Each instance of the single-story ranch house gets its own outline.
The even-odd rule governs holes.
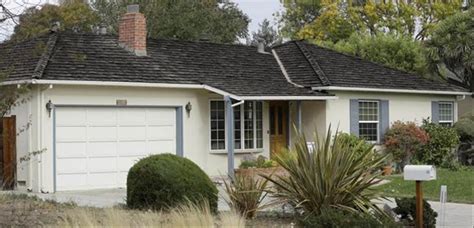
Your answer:
[[[72,32],[52,32],[24,42],[14,44],[7,42],[0,45],[0,70],[8,74],[2,85],[30,84],[32,88],[25,102],[13,109],[4,122],[13,123],[13,131],[18,133],[12,145],[4,145],[3,176],[14,175],[16,188],[40,192],[125,187],[128,169],[139,159],[150,154],[171,153],[189,158],[210,175],[226,175],[229,166],[237,167],[242,157],[249,153],[270,157],[291,144],[294,135],[293,126],[308,134],[317,129],[323,136],[330,124],[342,131],[353,133],[375,143],[380,143],[384,132],[396,120],[421,122],[425,118],[447,125],[454,124],[457,116],[457,101],[471,94],[462,88],[443,82],[434,81],[300,41],[291,41],[267,50],[247,46],[157,39],[147,39],[145,18],[136,7],[129,7],[128,12],[121,18],[118,36]]]

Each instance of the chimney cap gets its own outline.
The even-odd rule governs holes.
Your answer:
[[[127,13],[139,13],[139,5],[137,4],[133,4],[131,5],[127,5]]]

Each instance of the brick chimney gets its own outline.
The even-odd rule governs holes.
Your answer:
[[[143,14],[139,13],[139,5],[128,5],[126,14],[121,17],[119,24],[119,45],[122,47],[138,56],[146,56],[146,20]]]

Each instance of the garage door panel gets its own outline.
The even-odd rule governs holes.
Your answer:
[[[98,141],[102,141],[100,142],[109,141],[116,141],[117,137],[117,128],[115,127],[89,127],[87,130],[87,137],[88,141],[93,141],[91,142]]]
[[[129,109],[120,109],[118,112],[118,121],[121,127],[122,126],[128,126],[145,125],[147,121],[146,120],[146,112],[142,109],[135,108],[131,108]],[[134,117],[132,118],[129,117]]]
[[[116,126],[117,122],[117,115],[115,111],[111,112],[110,108],[95,108],[93,109],[88,109],[87,112],[87,122],[89,126]]]
[[[92,188],[109,188],[117,186],[116,179],[117,181],[117,174],[115,173],[90,173],[88,177],[88,185],[91,186],[95,186]]]
[[[68,142],[64,142],[60,143],[57,143],[56,148],[56,157],[59,158],[73,158],[80,157],[78,158],[84,157],[87,155],[86,148],[86,143],[82,142],[72,142],[66,143]]]
[[[118,151],[118,155],[121,156],[143,156],[147,154],[147,143],[144,141],[133,141],[131,142],[119,142]]]
[[[57,175],[57,189],[64,190],[72,190],[83,189],[87,188],[87,176],[84,174],[65,174],[61,175]]]
[[[100,158],[89,158],[88,163],[88,169],[89,173],[95,173],[112,172],[116,172],[117,168],[116,157],[104,157]]]
[[[88,153],[90,157],[105,157],[103,156],[115,157],[117,153],[117,146],[116,142],[89,142],[87,146],[87,153]]]
[[[86,110],[82,109],[72,108],[61,108],[56,111],[56,125],[59,126],[84,126],[86,123]]]
[[[128,172],[131,167],[142,158],[146,156],[134,156],[132,157],[120,157],[117,159],[118,171],[123,172]]]
[[[84,126],[80,127],[57,127],[56,130],[56,140],[59,142],[65,142],[63,141],[70,142],[81,142],[86,141],[86,128],[87,127]]]
[[[149,146],[147,152],[147,154],[155,154],[170,153],[175,154],[176,150],[176,144],[174,140],[170,140],[166,141],[150,141],[148,142]]]
[[[128,126],[130,127],[125,126],[121,126],[118,130],[118,140],[121,141],[138,141],[146,139],[146,126],[137,127],[133,126]]]
[[[147,139],[152,140],[170,140],[174,139],[176,134],[175,131],[176,127],[173,125],[169,125],[167,126],[149,126],[147,129]]]
[[[166,125],[170,123],[175,123],[176,121],[176,113],[174,109],[158,110],[160,109],[147,109],[147,123],[150,125]]]
[[[156,108],[100,107],[80,107],[68,108],[58,107],[56,111],[56,185],[57,191],[66,190],[125,187],[128,171],[138,160],[151,154],[168,153],[176,154],[176,112],[174,108]]]
[[[88,168],[87,167],[87,158],[74,158],[72,159],[68,158],[64,158],[62,159],[58,159],[57,165],[56,168],[56,172],[59,174],[64,174],[83,173],[87,173]]]

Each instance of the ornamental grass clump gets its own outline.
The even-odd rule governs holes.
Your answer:
[[[294,147],[288,153],[283,153],[276,158],[277,163],[286,171],[288,175],[263,176],[273,184],[277,190],[272,192],[274,196],[286,201],[302,211],[305,216],[316,216],[331,208],[350,212],[367,214],[371,213],[385,215],[371,200],[380,199],[380,193],[373,188],[380,181],[381,173],[379,168],[384,162],[385,156],[373,157],[373,146],[363,149],[362,142],[354,146],[349,145],[346,140],[340,140],[338,131],[333,138],[330,128],[325,138],[319,139],[318,134],[314,135],[315,146],[314,152],[310,152],[307,146],[307,141],[304,135],[298,136]]]
[[[251,174],[242,174],[236,173],[234,178],[230,178],[229,180],[224,180],[224,184],[228,199],[225,199],[230,208],[239,213],[243,216],[247,218],[251,219],[255,217],[257,211],[269,205],[270,204],[263,205],[262,203],[267,195],[267,188],[268,180]]]

